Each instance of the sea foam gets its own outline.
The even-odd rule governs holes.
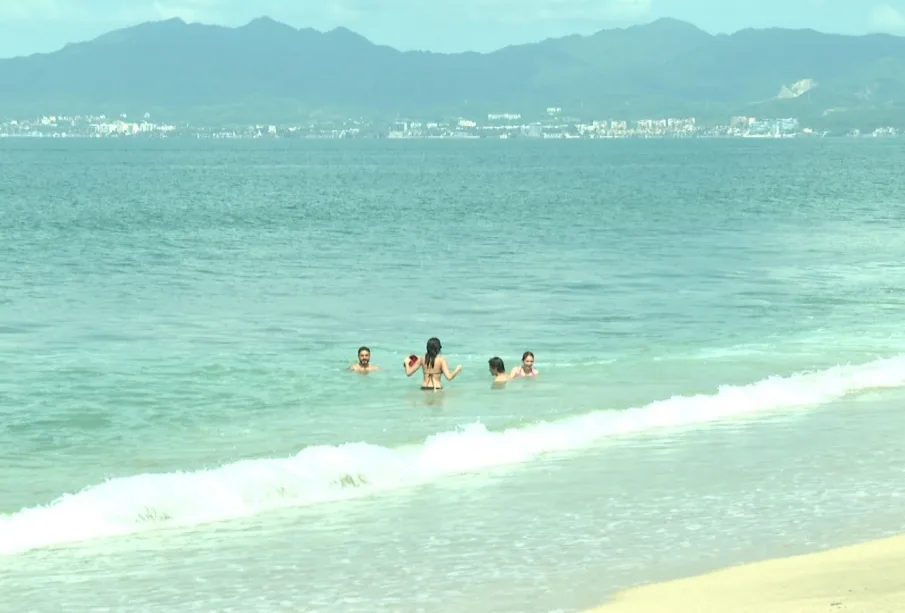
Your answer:
[[[493,432],[478,422],[433,435],[419,444],[393,448],[358,442],[305,448],[289,458],[244,460],[207,470],[132,476],[114,479],[60,497],[48,504],[0,516],[0,556],[48,546],[152,530],[164,526],[189,526],[244,517],[279,508],[295,507],[340,500],[427,483],[448,476],[532,460],[542,454],[581,449],[615,437],[664,428],[690,426],[737,416],[822,404],[862,391],[905,386],[905,355],[858,365],[849,365],[784,377],[771,377],[745,386],[721,386],[715,394],[673,397],[635,408],[592,412],[553,422],[545,422]]]

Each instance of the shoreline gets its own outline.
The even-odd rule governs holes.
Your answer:
[[[745,613],[891,613],[905,610],[905,533],[898,535],[808,554],[779,558],[724,568],[707,574],[635,587],[616,593],[611,601],[583,613]]]

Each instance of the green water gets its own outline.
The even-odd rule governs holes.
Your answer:
[[[737,425],[726,460],[800,468],[795,488],[828,488],[819,462],[798,463],[775,442],[812,428],[815,453],[839,437],[832,406],[871,406],[861,442],[879,462],[889,461],[889,419],[905,380],[903,313],[905,185],[899,178],[903,157],[893,141],[464,142],[6,142],[0,144],[0,507],[0,553],[18,562],[17,585],[31,585],[34,611],[50,606],[40,594],[44,547],[62,544],[85,565],[101,550],[125,570],[140,564],[168,587],[167,597],[128,597],[141,610],[215,609],[223,603],[177,580],[171,557],[149,562],[130,547],[179,548],[202,570],[208,558],[255,555],[244,595],[229,592],[238,580],[213,569],[212,590],[242,609],[259,601],[268,569],[291,562],[305,569],[305,589],[267,587],[297,610],[412,611],[423,601],[455,611],[486,601],[502,612],[544,598],[568,604],[570,594],[554,586],[580,571],[583,547],[621,537],[592,531],[541,556],[544,539],[554,542],[560,520],[590,501],[587,492],[623,486],[634,493],[613,508],[634,519],[632,537],[671,538],[668,504],[643,498],[650,446],[694,458],[724,422]],[[400,363],[433,335],[441,338],[445,355],[464,372],[439,395],[419,392],[420,377],[405,378]],[[525,350],[534,351],[541,377],[492,392],[486,360],[499,354],[511,369]],[[711,560],[751,554],[732,545],[769,532],[781,509],[772,508],[770,519],[754,513],[743,537],[730,531],[705,544]],[[356,547],[343,572],[384,569],[347,603],[337,593],[337,569],[324,562],[349,545]],[[125,592],[94,568],[91,591],[66,591],[73,603],[94,595],[113,609]],[[745,503],[726,482],[689,478],[686,487],[729,506]],[[634,542],[622,582],[663,573]],[[628,473],[602,476],[595,468],[629,432],[641,442],[617,447]],[[363,343],[384,370],[366,378],[345,372]],[[862,510],[878,530],[890,528],[889,499],[869,497]],[[516,576],[493,568],[491,551],[525,553]],[[544,499],[527,541],[516,531],[530,529],[510,509]],[[457,514],[454,533],[427,520],[433,513]],[[404,545],[380,542],[380,533],[412,529]],[[901,475],[878,471],[877,489],[896,488]],[[418,580],[377,563],[416,564]],[[513,594],[512,608],[494,599],[493,585]],[[456,567],[470,587],[451,597]],[[310,550],[286,551],[286,536],[309,543]],[[844,516],[844,506],[829,507],[824,528]],[[719,509],[700,500],[698,523]],[[47,510],[35,509],[65,494],[76,494]],[[552,483],[553,478],[561,505],[545,499]],[[433,529],[449,541],[427,544]],[[564,576],[550,574],[558,555]],[[292,532],[305,517],[305,534]]]

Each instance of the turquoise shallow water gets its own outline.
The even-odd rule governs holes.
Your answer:
[[[108,142],[0,143],[0,563],[0,592],[36,611],[95,606],[114,610],[509,611],[569,610],[595,602],[616,587],[748,559],[872,536],[902,529],[901,413],[905,376],[902,154],[893,142],[696,141],[620,142],[139,143]],[[401,360],[435,334],[464,373],[441,394],[424,395],[402,372]],[[525,349],[535,351],[540,378],[491,391],[485,361],[498,353],[511,368]],[[364,378],[342,371],[365,343],[384,372]]]

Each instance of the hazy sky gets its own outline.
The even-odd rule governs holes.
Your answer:
[[[734,31],[747,27],[808,27],[823,31],[851,34],[878,32],[905,34],[905,0],[194,0],[0,0],[0,58],[58,49],[67,42],[86,40],[108,31],[140,22],[178,16],[186,20],[236,26],[263,14],[297,27],[312,27],[323,30],[343,25],[368,37],[373,41],[404,49],[418,48],[440,51],[478,50],[486,51],[510,44],[577,32],[586,34],[603,28],[629,25],[667,16],[689,21],[712,33]]]

